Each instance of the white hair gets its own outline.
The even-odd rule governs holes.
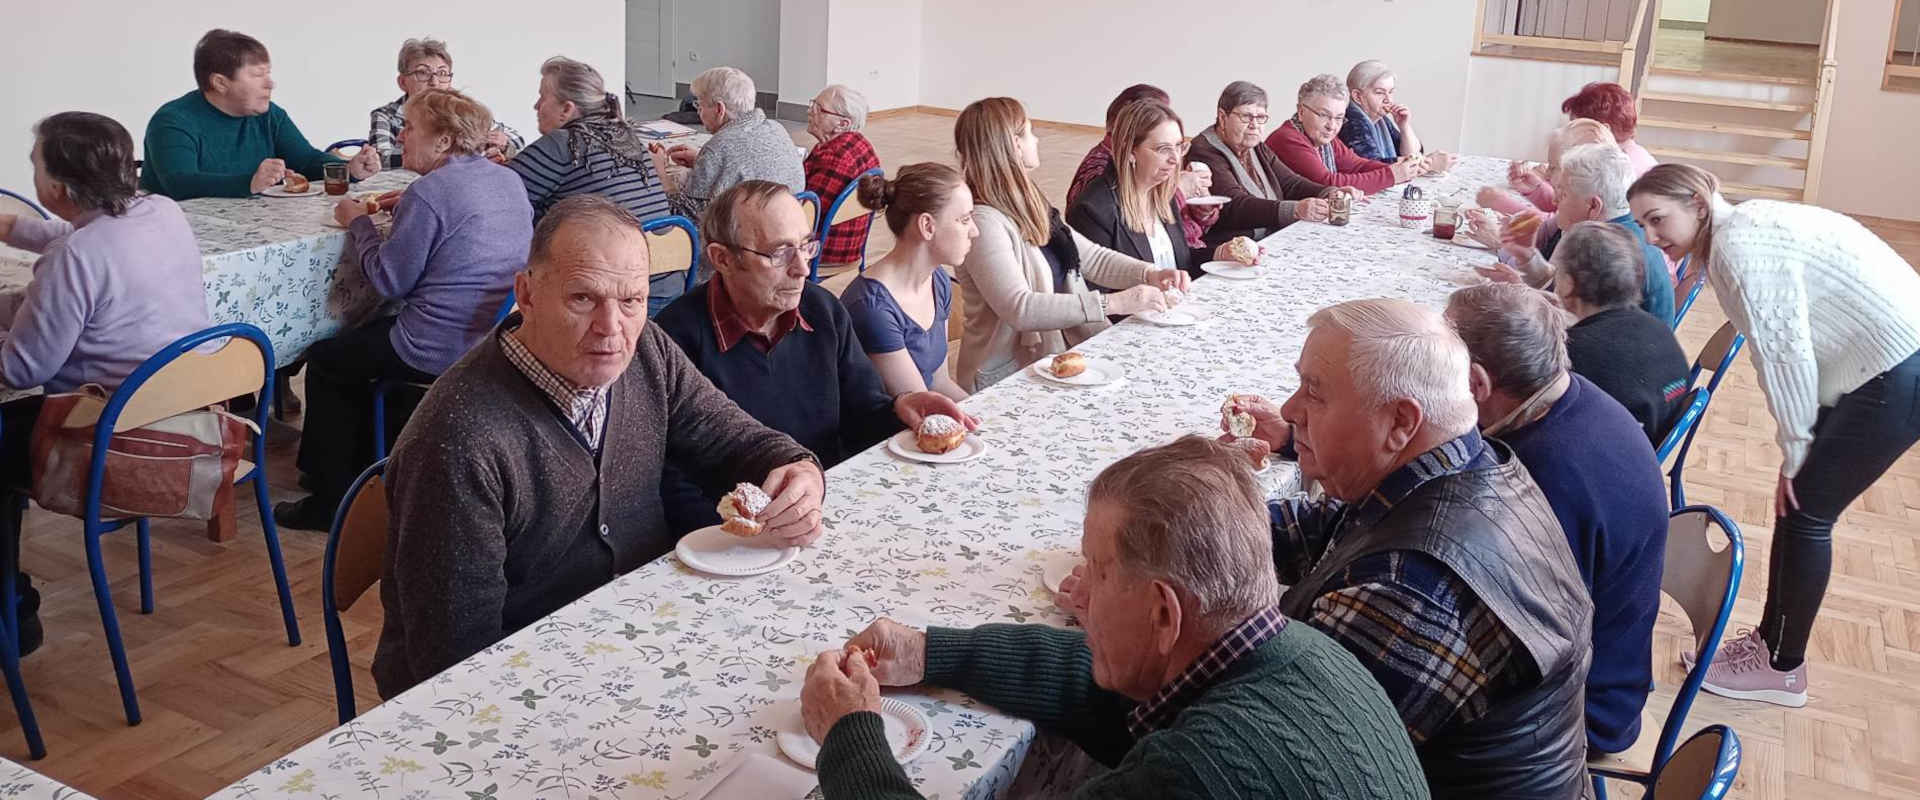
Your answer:
[[[869,103],[862,93],[842,84],[832,84],[824,88],[820,96],[829,111],[835,111],[845,116],[849,123],[848,130],[859,130],[865,127],[869,111]]]
[[[755,108],[756,89],[752,78],[744,72],[734,67],[723,66],[711,68],[699,74],[691,84],[691,91],[699,101],[717,103],[727,111],[729,117],[743,116]]]
[[[1463,434],[1476,427],[1478,413],[1469,384],[1471,358],[1466,345],[1439,311],[1409,301],[1383,298],[1348,301],[1320,309],[1307,320],[1309,330],[1328,328],[1344,331],[1353,339],[1347,362],[1356,386],[1376,407],[1400,400],[1411,400],[1420,407],[1427,425],[1451,437]]]
[[[1595,197],[1600,198],[1604,218],[1611,219],[1629,213],[1627,190],[1631,168],[1627,155],[1619,147],[1602,144],[1585,144],[1572,147],[1561,154],[1560,167],[1568,190],[1578,198]],[[1567,198],[1562,202],[1574,202],[1576,198]]]
[[[1346,83],[1348,88],[1354,90],[1366,90],[1383,79],[1395,77],[1393,71],[1382,61],[1369,59],[1359,62],[1348,73]]]
[[[1310,97],[1319,96],[1333,98],[1346,102],[1350,100],[1349,92],[1337,77],[1330,74],[1321,74],[1310,79],[1300,86],[1297,96],[1297,101],[1304,104]]]

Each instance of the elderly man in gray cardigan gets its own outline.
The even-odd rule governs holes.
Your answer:
[[[382,697],[392,697],[668,550],[674,545],[660,503],[659,484],[664,460],[709,479],[758,484],[773,500],[759,515],[769,537],[786,544],[807,545],[820,535],[824,478],[812,454],[789,438],[758,423],[705,380],[667,335],[647,323],[648,250],[640,225],[625,209],[598,195],[575,195],[553,205],[534,231],[526,270],[515,278],[521,313],[485,339],[437,380],[397,443],[388,470],[390,535],[381,595],[386,617],[372,669]]]
[[[697,220],[708,202],[730,187],[747,180],[762,180],[783,184],[796,193],[805,189],[805,175],[800,150],[784,127],[755,106],[756,88],[751,77],[734,67],[716,67],[699,74],[691,85],[702,123],[714,135],[699,151],[683,145],[670,149],[667,156],[676,163],[692,169],[690,175],[668,196],[673,212]]]

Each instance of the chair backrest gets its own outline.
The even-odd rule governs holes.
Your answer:
[[[43,220],[50,219],[50,215],[32,200],[25,196],[0,188],[0,214],[25,216],[30,215]]]
[[[494,327],[499,327],[517,308],[517,299],[513,291],[510,290],[496,315],[494,322]]]
[[[1690,270],[1691,256],[1681,259],[1675,278],[1675,295],[1680,301],[1672,321],[1672,329],[1677,329],[1696,300],[1705,284],[1705,270]]]
[[[1683,439],[1689,439],[1692,431],[1704,413],[1710,400],[1711,392],[1707,387],[1694,387],[1683,398],[1681,409],[1658,444],[1656,451],[1657,460],[1664,464],[1666,460]]]
[[[356,138],[357,139],[347,139],[336,141],[321,150],[325,152],[331,153],[346,147],[363,147],[368,144],[368,140]]]
[[[1744,541],[1738,526],[1716,507],[1700,505],[1678,509],[1670,514],[1661,584],[1662,592],[1674,600],[1688,619],[1694,636],[1695,665],[1676,694],[1656,747],[1654,765],[1662,763],[1674,746],[1733,611],[1744,567]],[[1727,545],[1716,550],[1709,535],[1716,526],[1727,539]]]
[[[1701,349],[1692,366],[1689,378],[1689,386],[1695,385],[1703,369],[1714,373],[1708,385],[1708,390],[1717,391],[1719,384],[1743,345],[1745,337],[1737,331],[1730,321],[1722,325]]]
[[[365,471],[348,490],[336,514],[323,567],[326,574],[323,579],[331,590],[330,614],[349,609],[382,576],[389,532],[389,507],[384,485],[384,471],[388,461],[383,458]]]
[[[650,277],[684,270],[686,274],[685,290],[690,292],[697,282],[700,253],[700,243],[697,229],[693,222],[684,216],[674,215],[650,220],[642,225],[646,233],[650,259]]]
[[[826,213],[824,221],[817,229],[818,238],[824,243],[830,235],[831,228],[846,222],[873,215],[876,211],[869,208],[858,199],[859,183],[868,175],[884,175],[884,171],[877,167],[865,171],[851,180],[833,200]],[[824,250],[815,256],[810,266],[810,280],[819,281],[818,270]],[[859,271],[864,272],[866,260],[863,242]]]
[[[802,191],[795,194],[795,198],[801,203],[806,214],[809,229],[819,230],[819,221],[821,217],[821,200],[817,194],[811,191]]]
[[[1741,747],[1737,735],[1725,725],[1711,725],[1693,735],[1658,771],[1648,796],[1653,800],[1719,800],[1727,796],[1737,776],[1741,760]]]
[[[272,359],[271,343],[260,329],[243,323],[231,323],[199,331],[177,340],[143,362],[117,389],[95,417],[85,413],[85,405],[75,409],[79,412],[62,423],[69,427],[89,426],[110,420],[112,434],[142,427],[175,415],[213,405],[233,397],[259,391],[270,382]],[[213,340],[224,338],[227,342],[217,350],[202,353],[197,348]],[[103,445],[110,431],[102,430],[95,445]]]

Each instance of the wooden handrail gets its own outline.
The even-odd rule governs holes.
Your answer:
[[[1802,198],[1808,205],[1817,203],[1824,156],[1825,139],[1827,134],[1837,63],[1834,56],[1838,25],[1839,8],[1844,0],[1828,0],[1824,26],[1819,53],[1819,73],[1814,85],[1814,104]]]
[[[1491,44],[1556,49],[1607,54],[1619,53],[1625,43],[1618,41],[1591,40],[1555,37],[1527,36],[1500,34],[1482,34],[1482,43]]]
[[[1639,66],[1636,57],[1646,22],[1646,15],[1653,0],[1638,0],[1634,11],[1634,15],[1622,47],[1618,83],[1637,96],[1639,86],[1638,82]],[[1647,51],[1649,58],[1653,44],[1649,40]]]

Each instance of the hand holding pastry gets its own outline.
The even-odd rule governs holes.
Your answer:
[[[816,743],[823,743],[828,733],[844,716],[863,711],[878,712],[881,707],[879,685],[866,658],[849,656],[848,652],[831,650],[821,653],[807,672],[801,692],[802,718],[808,733]]]
[[[696,162],[699,151],[685,144],[672,146],[665,154],[670,161],[683,167],[692,168]]]
[[[805,546],[817,540],[822,531],[822,502],[824,495],[824,477],[816,463],[809,459],[788,464],[771,471],[763,485],[763,490],[772,500],[757,519],[765,525],[765,532],[789,546]]]
[[[847,647],[864,650],[873,656],[873,675],[883,686],[906,686],[920,683],[924,677],[926,645],[926,633],[882,616],[847,642]]]
[[[334,205],[334,220],[343,227],[349,226],[354,219],[373,213],[367,210],[367,203],[355,197],[342,197]]]
[[[280,182],[287,173],[284,160],[276,158],[269,158],[263,160],[258,166],[250,182],[250,192],[258,193]]]
[[[943,416],[960,423],[967,432],[978,428],[978,421],[960,410],[955,402],[944,394],[932,391],[920,391],[902,394],[895,399],[894,406],[896,415],[907,429],[919,430],[927,418],[934,416]]]
[[[1162,289],[1177,289],[1184,291],[1188,289],[1192,279],[1184,270],[1176,269],[1155,269],[1147,272],[1144,284]]]
[[[1163,288],[1154,281],[1127,289],[1107,296],[1107,310],[1109,314],[1128,315],[1166,310],[1168,306]],[[1176,270],[1164,271],[1155,272],[1176,272],[1185,278],[1185,273]]]
[[[759,520],[772,500],[767,494],[752,484],[742,482],[720,499],[716,511],[722,520],[721,529],[726,532],[741,537],[757,536],[764,531],[764,524]]]
[[[1291,429],[1282,416],[1281,409],[1262,396],[1247,394],[1234,394],[1228,396],[1222,407],[1221,429],[1237,439],[1253,438],[1264,442],[1269,452],[1277,450],[1291,440]]]
[[[953,417],[937,413],[925,416],[915,430],[916,446],[919,451],[931,454],[942,454],[955,450],[965,441],[968,431],[965,425]]]

